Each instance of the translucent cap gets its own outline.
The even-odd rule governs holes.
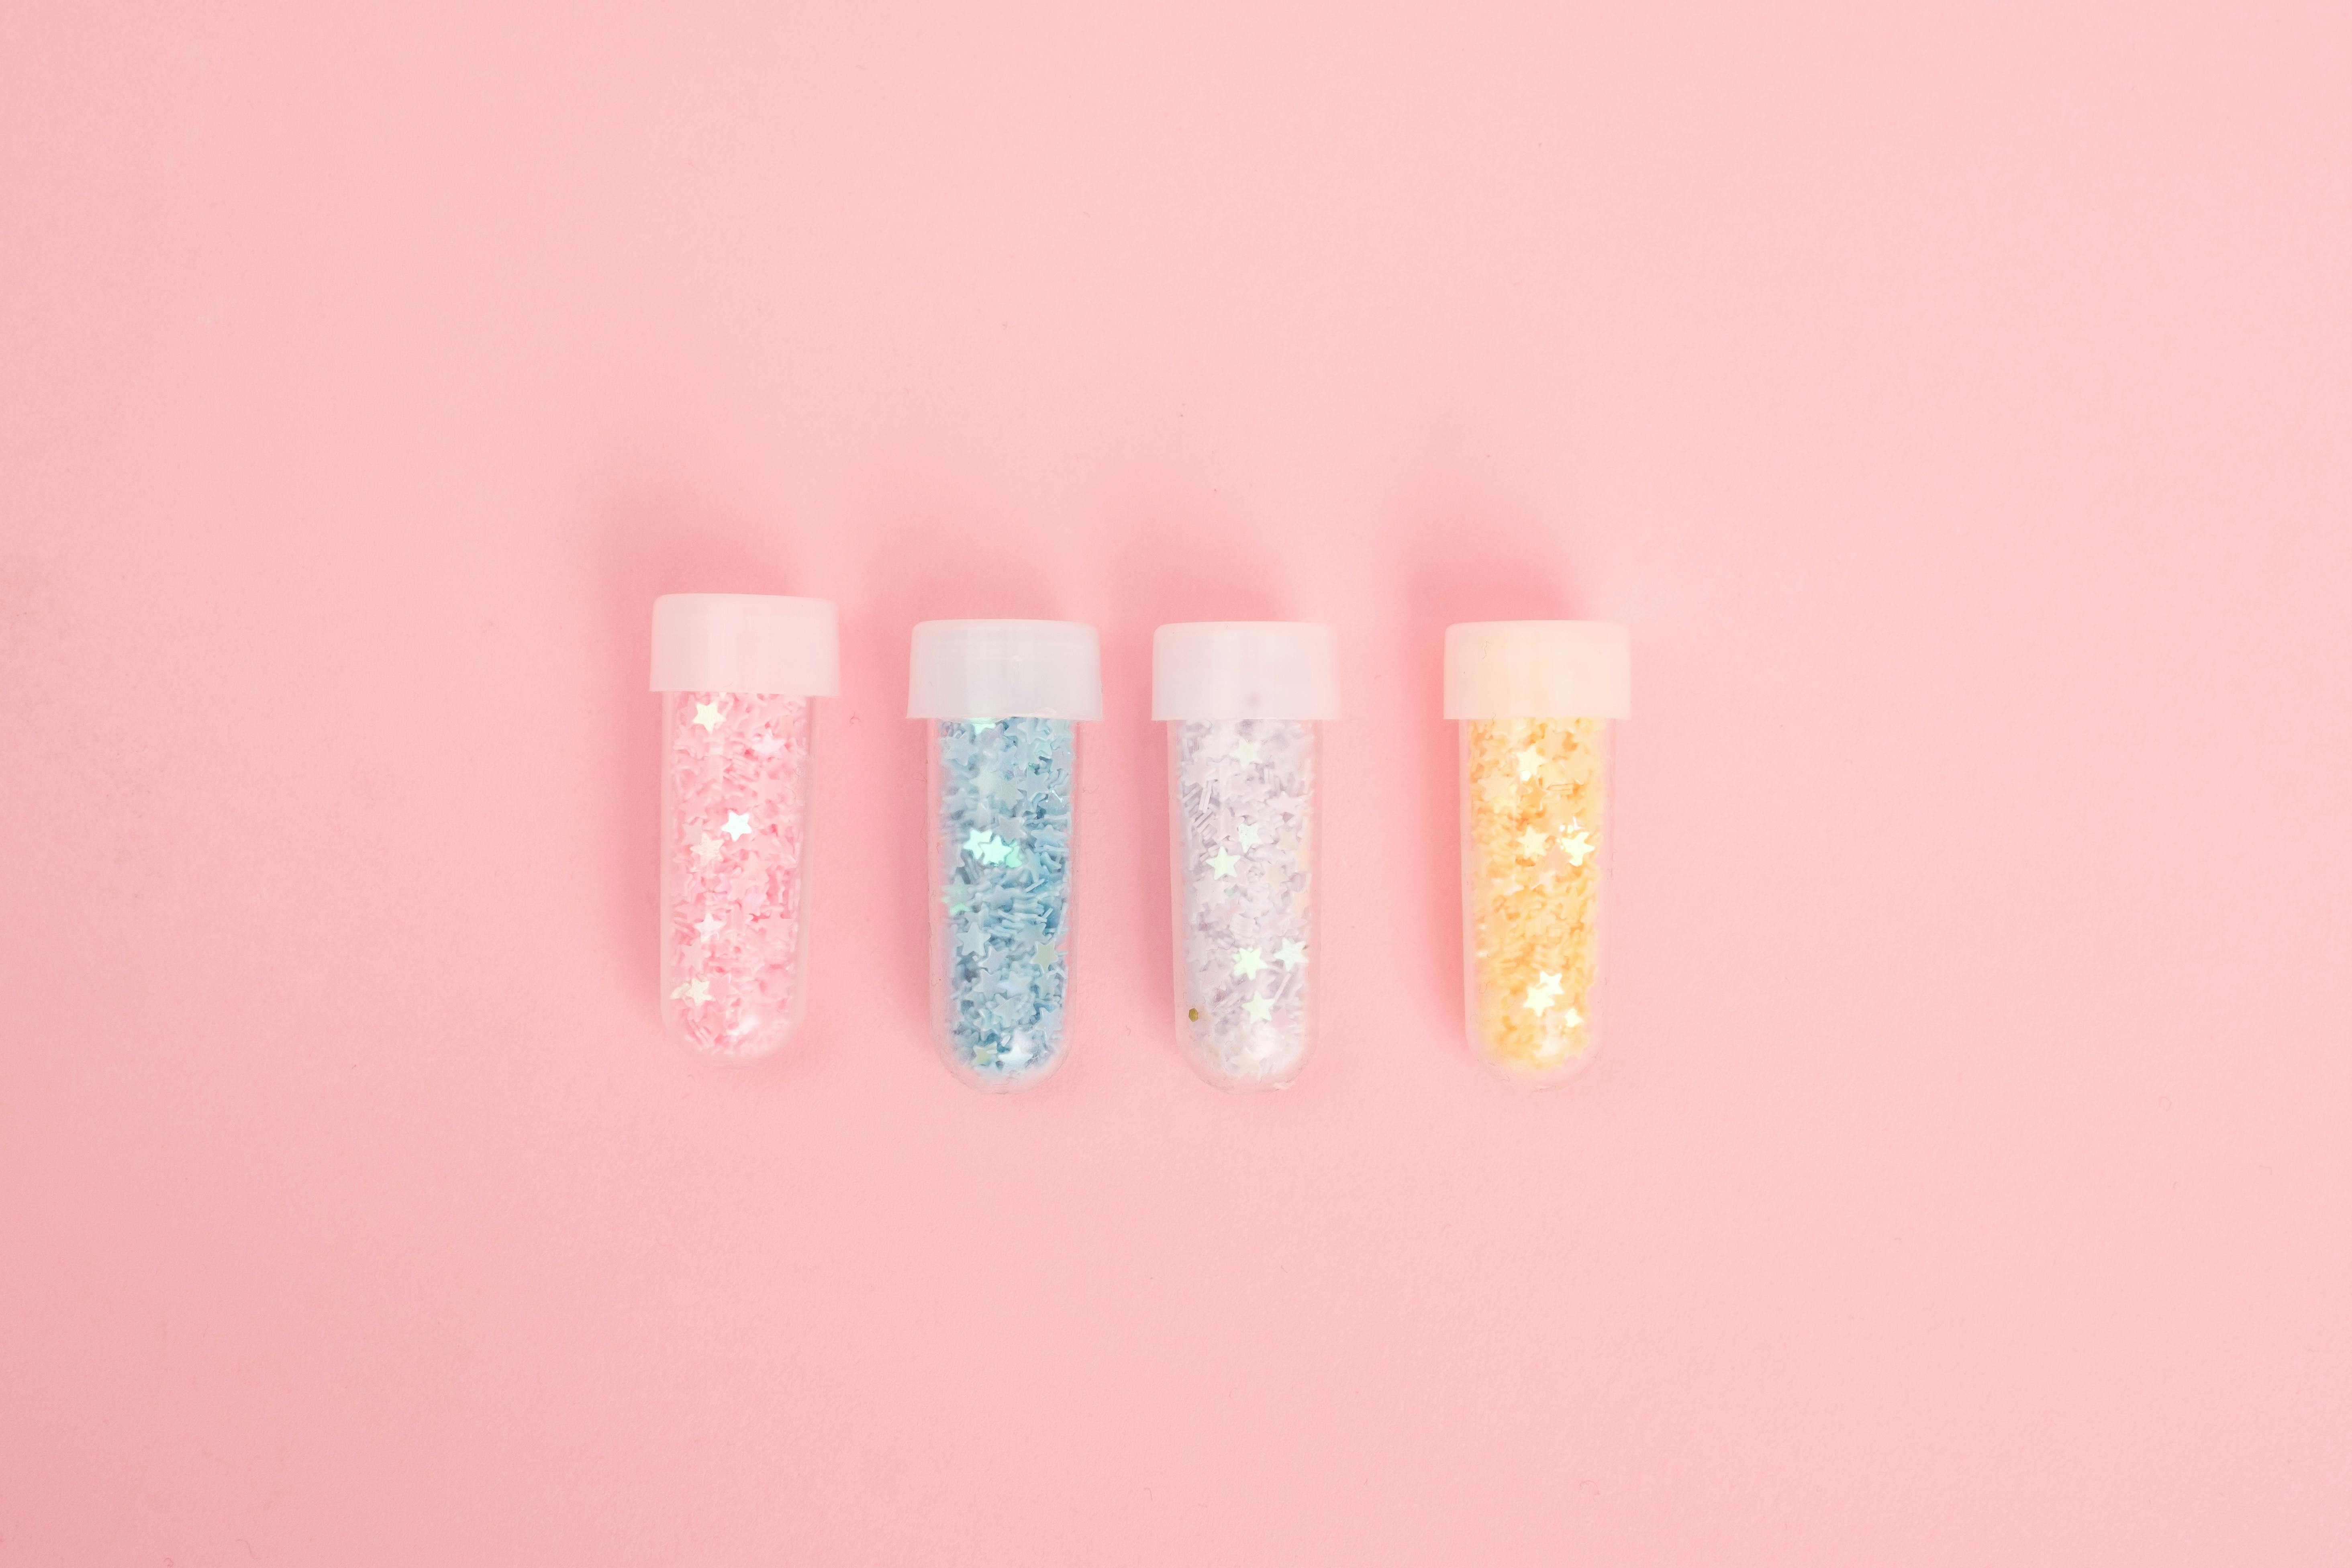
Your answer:
[[[1533,718],[1626,718],[1630,716],[1630,637],[1626,627],[1612,623],[1574,621],[1516,621],[1459,624],[1448,627],[1445,639],[1444,714],[1454,719]]]
[[[1337,720],[1340,711],[1335,639],[1328,626],[1298,622],[1219,622],[1174,624],[1158,627],[1153,642],[1153,718],[1184,721],[1259,718],[1298,720]]]
[[[1101,700],[1097,637],[1094,626],[1079,623],[1026,620],[960,620],[919,622],[913,633],[908,717],[933,719],[1042,717],[1090,721],[1101,717]]]
[[[834,696],[839,692],[836,608],[831,601],[787,596],[711,594],[678,594],[658,596],[654,605],[651,689],[751,692],[792,696]]]

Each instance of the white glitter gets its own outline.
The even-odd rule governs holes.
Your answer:
[[[1227,1088],[1275,1088],[1287,1084],[1302,1067],[1313,1039],[1315,960],[1313,882],[1318,726],[1304,720],[1179,721],[1171,724],[1180,1034],[1204,1076]]]

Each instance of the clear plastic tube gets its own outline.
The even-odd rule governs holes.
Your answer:
[[[1231,1089],[1279,1089],[1295,1079],[1312,1048],[1317,1026],[1317,794],[1319,773],[1319,724],[1301,719],[1179,720],[1169,724],[1178,1034],[1194,1068],[1213,1085]]]
[[[661,699],[659,1005],[667,1026],[696,1048],[726,1058],[749,1059],[770,1054],[793,1037],[804,1009],[806,894],[804,875],[814,700],[838,690],[838,637],[835,606],[824,600],[770,595],[679,594],[656,599],[652,625],[651,688]]]
[[[812,727],[810,698],[740,692],[677,690],[662,692],[661,997],[667,1023],[691,1045],[717,1056],[742,1058],[761,1057],[787,1043],[798,1027],[803,1008],[806,830]]]
[[[1609,722],[1598,718],[1541,719],[1510,718],[1464,721],[1460,743],[1467,1029],[1473,1044],[1487,1062],[1507,1075],[1543,1084],[1569,1077],[1588,1064],[1599,1045],[1602,892],[1608,857],[1610,768]]]
[[[1611,831],[1611,721],[1631,714],[1630,637],[1624,626],[1601,622],[1521,621],[1460,624],[1448,628],[1445,645],[1445,712],[1459,723],[1459,770],[1466,1028],[1474,1050],[1504,1075],[1538,1087],[1567,1079],[1591,1061],[1600,1035],[1603,891]]]
[[[950,1071],[977,1087],[1003,1091],[1034,1085],[1057,1068],[1067,1048],[1078,722],[1101,716],[1098,640],[1093,627],[1079,623],[1028,620],[956,620],[921,622],[912,630],[908,716],[926,722],[932,1018],[935,1041]]]
[[[1041,1080],[1061,1064],[1066,1046],[1077,757],[1076,724],[1066,718],[1020,717],[1005,719],[937,719],[928,725],[931,910],[931,997],[935,1042],[949,1068],[967,1081],[987,1089],[1019,1089]]]
[[[1215,1087],[1236,1090],[1279,1089],[1296,1079],[1314,1045],[1318,1022],[1317,852],[1321,724],[1341,713],[1336,640],[1330,628],[1312,622],[1178,622],[1157,628],[1153,648],[1153,713],[1169,723],[1176,1029],[1193,1068]]]

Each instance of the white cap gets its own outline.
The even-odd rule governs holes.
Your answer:
[[[838,694],[838,637],[835,607],[831,601],[787,596],[711,594],[677,594],[659,596],[654,605],[651,690],[725,691],[814,697]]]
[[[929,719],[1043,717],[1088,721],[1100,718],[1101,701],[1097,636],[1093,626],[1080,623],[1029,620],[924,621],[913,628],[908,717]]]
[[[1339,718],[1340,705],[1334,636],[1328,626],[1298,622],[1215,622],[1165,625],[1156,630],[1153,652],[1153,719],[1184,721],[1246,719],[1328,720]]]
[[[1458,624],[1448,627],[1445,639],[1444,713],[1450,719],[1539,718],[1626,718],[1630,716],[1630,637],[1626,627],[1612,623],[1572,621],[1518,621]]]

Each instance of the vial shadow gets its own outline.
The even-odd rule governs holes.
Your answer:
[[[1437,510],[1412,521],[1402,565],[1406,635],[1414,652],[1398,698],[1410,721],[1416,767],[1415,820],[1447,826],[1423,840],[1434,847],[1423,909],[1427,941],[1456,1019],[1467,1011],[1463,973],[1457,723],[1444,713],[1444,640],[1447,626],[1468,621],[1558,618],[1574,616],[1578,596],[1569,567],[1564,529],[1478,507]]]
[[[648,687],[652,608],[655,598],[672,592],[772,593],[797,580],[791,553],[778,545],[778,531],[765,520],[671,486],[655,484],[624,489],[607,504],[598,521],[610,758],[607,769],[620,861],[605,926],[615,971],[627,975],[646,1025],[659,1030],[660,718]]]
[[[863,531],[856,570],[867,610],[855,629],[844,625],[844,667],[854,658],[871,679],[872,732],[863,737],[862,787],[879,802],[873,825],[881,836],[864,847],[889,903],[883,921],[896,978],[894,1008],[929,1040],[931,968],[927,726],[905,718],[913,626],[924,620],[959,618],[1079,618],[1053,564],[1058,555],[1001,520],[971,517],[961,527],[941,528],[937,511],[970,511],[969,508],[901,509]],[[1075,1060],[1055,1076],[1066,1078]]]
[[[1112,564],[1125,590],[1116,596],[1128,612],[1106,644],[1108,704],[1112,668],[1117,668],[1117,706],[1126,760],[1126,886],[1133,889],[1124,925],[1131,936],[1128,961],[1137,965],[1139,986],[1167,1025],[1159,1049],[1181,1061],[1176,1033],[1175,892],[1171,853],[1171,814],[1165,726],[1151,718],[1152,643],[1157,626],[1173,622],[1304,619],[1294,576],[1263,545],[1267,528],[1262,521],[1202,510],[1142,507],[1117,517],[1114,534],[1127,545]]]

